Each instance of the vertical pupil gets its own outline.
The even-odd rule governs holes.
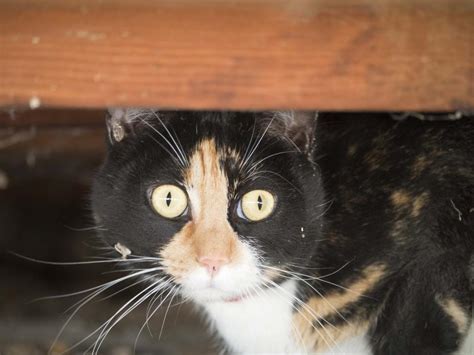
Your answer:
[[[169,207],[171,203],[171,192],[168,192],[167,196],[166,194],[166,205]]]
[[[259,195],[257,199],[257,201],[258,209],[261,210],[263,206],[263,201],[260,195]]]

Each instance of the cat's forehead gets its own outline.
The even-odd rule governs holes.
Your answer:
[[[227,194],[229,190],[229,185],[232,179],[238,176],[232,172],[237,169],[238,162],[241,160],[241,151],[228,146],[218,146],[215,139],[209,137],[198,142],[192,150],[182,175],[186,187],[190,195],[199,196],[211,196],[214,198]],[[233,180],[233,184],[238,183]]]
[[[170,183],[190,187],[200,179],[219,180],[224,176],[227,180],[227,192],[236,197],[246,188],[264,188],[271,184],[274,189],[283,184],[286,189],[296,182],[284,183],[295,179],[294,172],[289,167],[300,150],[293,140],[284,134],[280,119],[269,116],[254,113],[198,112],[152,112],[134,116],[128,121],[118,121],[125,127],[126,136],[117,142],[112,140],[110,160],[120,176],[128,176],[128,171],[140,177],[145,184]],[[123,166],[131,167],[123,170]]]
[[[206,139],[199,143],[190,158],[188,165],[184,170],[184,184],[188,193],[193,211],[193,218],[204,220],[207,218],[221,218],[226,219],[226,213],[228,202],[227,198],[229,187],[229,181],[222,164],[223,154],[217,148],[214,139]],[[207,215],[212,211],[212,216]],[[222,215],[218,215],[220,210]]]
[[[148,127],[148,136],[151,140],[147,148],[153,150],[158,149],[156,142],[159,138],[161,155],[156,157],[160,163],[170,159],[185,161],[179,168],[187,185],[191,187],[191,181],[196,181],[205,177],[212,180],[217,180],[225,173],[230,180],[245,175],[246,167],[251,166],[252,161],[266,154],[270,154],[274,150],[281,150],[280,145],[270,133],[264,135],[254,117],[246,116],[232,117],[209,115],[201,116],[185,116],[179,117],[175,116],[167,121],[154,123],[153,127]]]

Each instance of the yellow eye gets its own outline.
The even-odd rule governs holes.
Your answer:
[[[254,190],[247,193],[242,197],[241,204],[241,210],[243,214],[248,220],[253,221],[260,221],[266,218],[273,212],[275,205],[275,199],[273,195],[269,192],[264,190]]]
[[[175,218],[181,216],[185,211],[188,205],[187,197],[184,191],[180,188],[176,186],[172,185],[161,185],[154,189],[152,193],[151,199],[152,205],[156,212],[162,216],[166,218]]]

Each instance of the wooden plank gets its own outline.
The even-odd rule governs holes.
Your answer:
[[[474,0],[367,0],[353,1],[315,0],[237,0],[233,1],[157,0],[84,0],[79,2],[59,0],[0,0],[0,106],[16,105],[82,107],[101,107],[115,105],[148,106],[196,109],[245,109],[290,108],[332,110],[441,110],[467,109],[474,107]]]

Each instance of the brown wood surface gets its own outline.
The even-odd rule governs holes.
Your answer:
[[[158,0],[0,0],[0,106],[27,106],[100,107],[116,105],[173,107],[195,109],[224,108],[228,109],[315,108],[323,110],[442,110],[467,109],[474,107],[474,0],[361,0],[357,1],[327,0],[236,0],[232,1]]]

